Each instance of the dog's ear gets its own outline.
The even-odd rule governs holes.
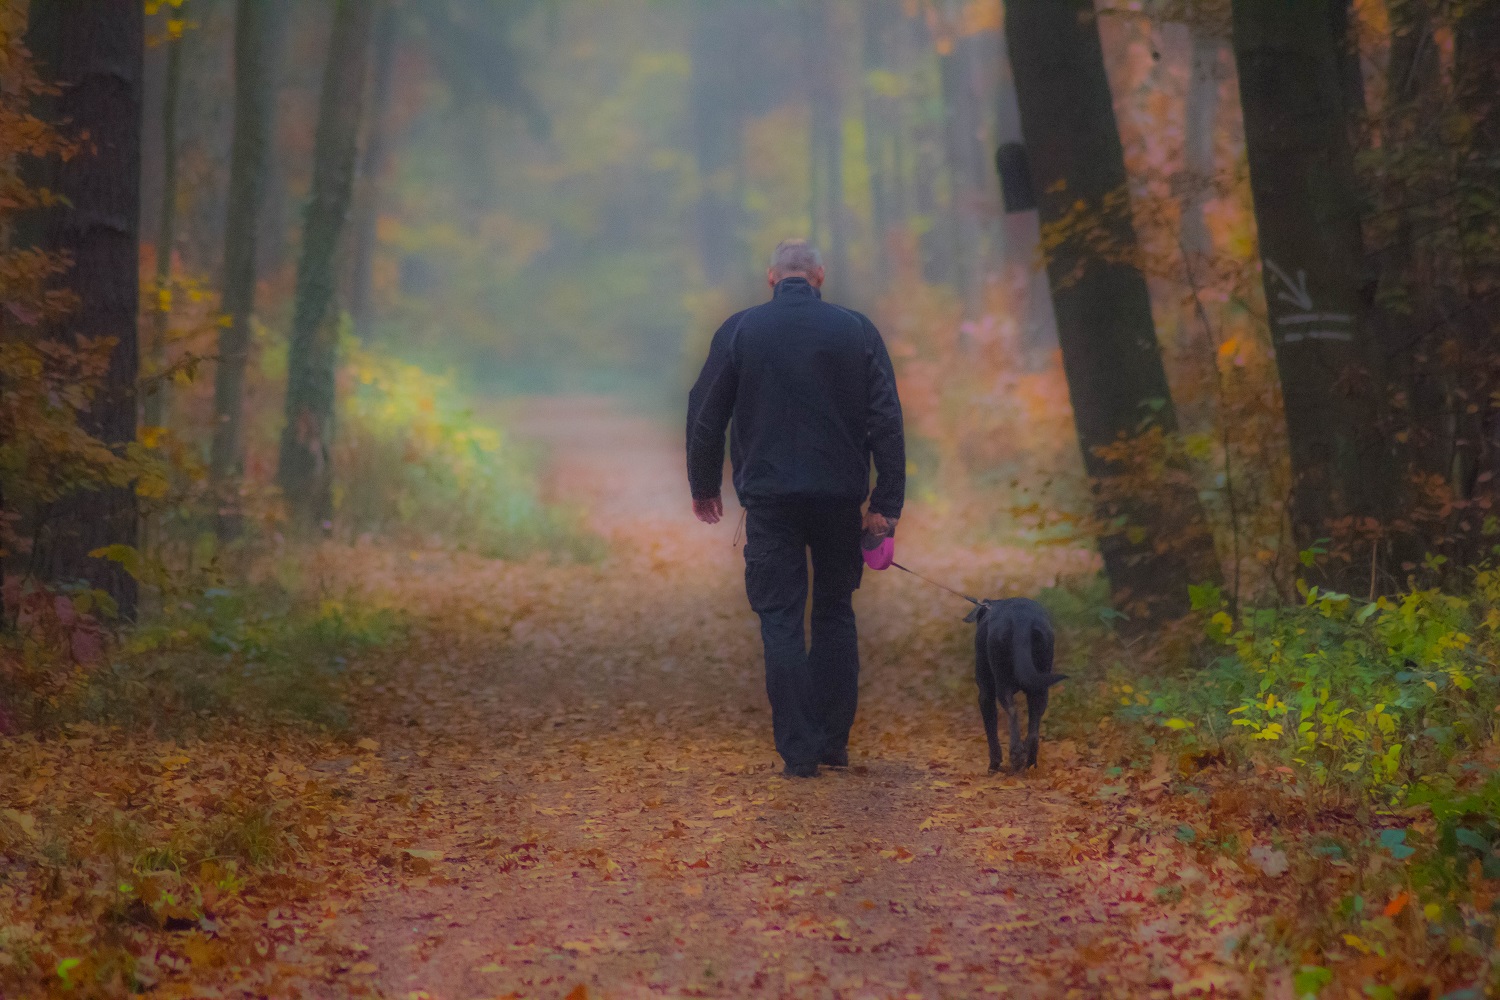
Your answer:
[[[981,619],[985,613],[989,610],[988,604],[981,604],[974,607],[972,611],[964,618],[964,623],[974,623]]]

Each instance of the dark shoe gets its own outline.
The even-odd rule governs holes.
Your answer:
[[[847,768],[849,765],[849,758],[847,749],[826,750],[820,761],[822,765],[835,768]]]
[[[819,772],[817,763],[802,764],[792,764],[788,763],[784,768],[782,774],[787,777],[804,778],[813,778],[818,776]]]

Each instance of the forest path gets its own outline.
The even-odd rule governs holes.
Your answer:
[[[547,403],[522,433],[552,432],[554,489],[590,504],[614,545],[608,561],[592,567],[500,563],[462,557],[366,552],[362,584],[407,608],[422,623],[408,653],[371,679],[360,727],[375,738],[339,775],[364,840],[387,845],[369,859],[349,912],[334,923],[360,957],[340,989],[404,998],[581,997],[711,996],[906,997],[1172,995],[1229,982],[1214,957],[1221,944],[1194,907],[1176,907],[1154,890],[1180,874],[1170,835],[1140,839],[1128,854],[1110,848],[1137,815],[1072,739],[1045,741],[1042,769],[1022,778],[987,775],[960,603],[910,579],[869,574],[859,597],[865,672],[850,769],[805,782],[782,779],[773,750],[754,619],[746,607],[732,519],[711,530],[684,516],[676,435],[600,404]],[[995,595],[1032,590],[1088,563],[1085,554],[922,549],[931,571]]]

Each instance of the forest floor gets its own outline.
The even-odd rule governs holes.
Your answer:
[[[1063,705],[1045,734],[1040,769],[1022,776],[988,776],[960,602],[907,577],[868,574],[859,596],[864,665],[851,768],[800,781],[784,779],[773,751],[756,627],[744,599],[733,515],[714,530],[695,523],[684,509],[676,435],[602,405],[546,404],[519,431],[545,435],[554,451],[551,493],[588,507],[612,554],[594,567],[498,562],[470,556],[364,547],[322,549],[313,568],[328,588],[401,609],[413,623],[403,641],[351,664],[353,726],[339,738],[226,733],[181,744],[78,726],[67,740],[0,740],[0,791],[38,828],[68,815],[69,796],[165,822],[264,791],[296,841],[286,863],[219,903],[218,869],[193,872],[206,916],[169,920],[136,973],[154,996],[477,998],[1139,996],[1231,995],[1242,992],[1232,942],[1278,902],[1265,874],[1194,849],[1181,834],[1197,805],[1165,794],[1177,762],[1124,772],[1095,747],[1093,722]],[[1032,592],[1091,565],[1084,552],[946,549],[922,537],[914,509],[905,549],[934,574],[996,595]],[[39,928],[58,910],[28,896]]]

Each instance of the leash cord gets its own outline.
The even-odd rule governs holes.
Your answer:
[[[961,598],[977,607],[981,606],[981,602],[957,591],[910,569],[897,562],[892,561],[891,565],[948,593]]]

